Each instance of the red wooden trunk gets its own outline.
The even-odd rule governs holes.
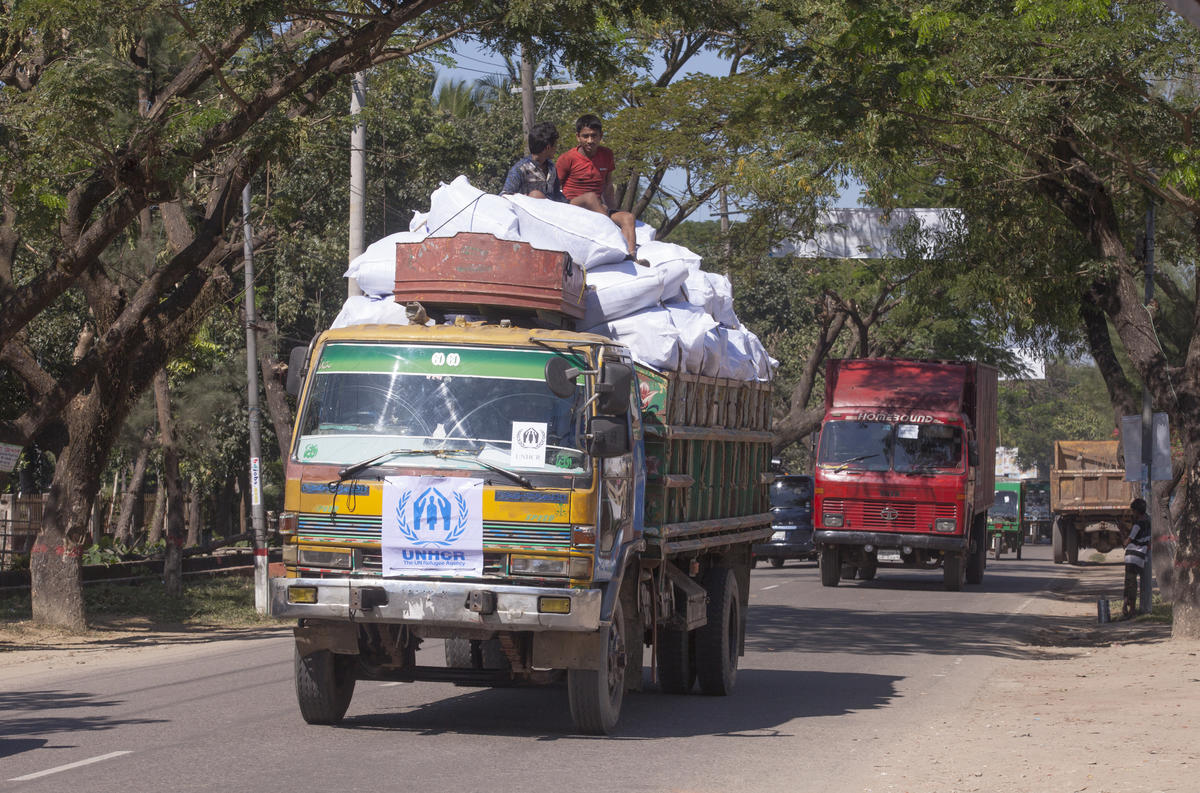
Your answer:
[[[579,320],[584,314],[583,294],[585,285],[585,273],[563,252],[538,249],[526,242],[502,240],[488,234],[461,232],[452,237],[427,239],[420,243],[397,243],[395,298],[400,303],[415,301],[431,307],[459,309],[468,313],[479,307],[517,309],[527,311],[549,311]]]

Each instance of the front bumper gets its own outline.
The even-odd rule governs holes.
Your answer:
[[[271,580],[270,615],[282,618],[304,618],[379,623],[396,623],[453,628],[474,628],[521,631],[597,631],[600,626],[602,591],[598,589],[579,589],[492,585],[479,582],[434,581],[385,579],[275,578]],[[570,612],[566,614],[538,613],[539,597],[571,598]],[[495,597],[495,611],[485,614],[467,608],[468,597],[473,593],[489,592]],[[289,603],[288,588],[295,586],[316,587],[316,603]],[[385,600],[369,608],[352,608],[352,602],[378,602],[381,589]],[[364,590],[371,595],[364,600]]]
[[[815,558],[816,550],[810,534],[804,540],[796,541],[781,540],[752,545],[752,553],[759,558],[769,559],[774,558],[789,559],[802,559]]]
[[[967,539],[960,535],[904,534],[898,533],[843,530],[818,529],[814,533],[815,542],[819,545],[846,545],[860,547],[871,545],[878,549],[900,549],[906,546],[910,548],[945,551],[962,551],[967,549]]]

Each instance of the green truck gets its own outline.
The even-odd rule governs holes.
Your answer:
[[[988,509],[988,542],[995,559],[999,560],[1006,551],[1015,552],[1017,560],[1021,559],[1024,538],[1022,530],[1022,518],[1025,508],[1025,484],[1019,480],[996,480],[993,506]]]

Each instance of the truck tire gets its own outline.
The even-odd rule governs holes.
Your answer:
[[[294,654],[294,666],[297,697],[302,717],[307,723],[331,725],[342,721],[352,697],[355,685],[355,667],[357,660],[355,656],[335,654],[325,649],[302,657],[297,647]]]
[[[1052,530],[1052,550],[1053,560],[1055,564],[1062,564],[1066,558],[1064,551],[1064,540],[1063,536],[1064,530],[1061,518],[1057,516],[1053,519]]]
[[[857,566],[851,564],[843,563],[840,567],[840,578],[847,580],[854,580],[858,575],[858,570]]]
[[[965,581],[966,567],[965,553],[947,553],[943,560],[943,566],[944,586],[947,591],[961,591]]]
[[[476,664],[473,657],[471,640],[458,638],[448,638],[444,640],[446,667],[451,668],[475,668]]]
[[[619,599],[613,608],[604,657],[597,660],[597,669],[569,669],[567,676],[568,697],[571,716],[578,732],[595,735],[609,734],[615,727],[619,718],[624,695],[626,671],[625,628],[622,606]]]
[[[694,646],[691,635],[686,629],[668,629],[659,630],[656,662],[660,687],[664,693],[680,695],[690,693],[694,685],[696,677]]]
[[[1079,551],[1078,532],[1075,527],[1074,523],[1071,522],[1066,525],[1064,533],[1064,547],[1066,559],[1069,564],[1074,565],[1078,565]]]
[[[878,568],[878,561],[875,553],[864,555],[864,562],[857,570],[857,579],[864,581],[873,581],[876,576]]]
[[[987,560],[986,529],[986,514],[981,514],[975,518],[972,528],[973,546],[969,544],[965,564],[965,583],[971,585],[978,585],[982,583]]]
[[[707,695],[724,696],[731,694],[735,684],[740,646],[742,611],[736,577],[732,569],[716,567],[709,570],[704,578],[704,587],[708,596],[706,624],[695,631],[696,670],[701,692]]]
[[[784,558],[778,557],[774,557],[770,559],[770,563],[771,567],[775,569],[779,569],[783,567],[785,562]]]
[[[825,546],[820,549],[818,562],[820,570],[822,586],[833,587],[838,585],[841,574],[839,555],[835,546]]]

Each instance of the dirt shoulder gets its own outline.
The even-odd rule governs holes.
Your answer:
[[[1200,643],[1171,640],[1169,625],[1139,620],[1097,624],[1097,598],[1119,592],[1124,568],[1118,563],[1075,567],[1073,587],[1038,599],[1036,611],[1056,618],[1030,631],[1022,655],[1000,661],[991,677],[980,686],[969,705],[906,736],[877,763],[866,791],[895,793],[1030,793],[1037,790],[1100,793],[1159,793],[1195,791],[1200,760]]]

